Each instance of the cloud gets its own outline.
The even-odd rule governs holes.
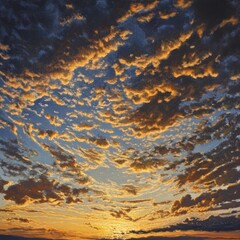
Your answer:
[[[20,181],[18,184],[11,185],[6,191],[4,191],[6,200],[12,200],[17,204],[23,204],[29,201],[44,202],[52,201],[49,199],[56,200],[61,200],[61,197],[56,194],[53,189],[53,181],[49,181],[45,176],[43,176],[37,181],[33,179],[32,179]]]
[[[105,154],[100,151],[98,151],[93,148],[89,148],[85,149],[79,148],[80,153],[85,159],[91,163],[97,164],[97,165],[101,163],[103,163],[103,162],[105,158]],[[98,144],[103,144],[102,146],[96,145],[99,147],[105,148],[108,147],[108,144],[104,138],[103,143],[102,143],[100,138],[100,143]]]
[[[46,116],[45,116],[49,121],[52,125],[56,126],[60,126],[65,122],[57,116],[51,116],[50,114],[46,114]]]
[[[231,114],[227,115],[224,114],[219,116],[215,121],[211,123],[207,120],[200,123],[199,128],[185,144],[182,141],[180,146],[185,149],[194,150],[191,146],[195,146],[195,149],[200,146],[206,144],[211,143],[212,140],[219,140],[223,138],[226,139],[221,141],[215,148],[209,150],[204,153],[201,153],[197,151],[189,153],[185,161],[185,165],[191,165],[186,170],[184,174],[180,174],[177,179],[179,187],[189,183],[193,183],[196,189],[198,185],[206,188],[211,187],[225,185],[231,183],[235,183],[239,177],[239,173],[236,168],[238,164],[237,158],[239,150],[238,145],[238,141],[235,134],[233,129],[236,125],[237,117]],[[191,163],[195,158],[195,161],[193,165]],[[226,162],[226,158],[230,160],[229,162]]]
[[[201,194],[195,198],[193,199],[190,194],[184,195],[181,199],[174,202],[171,209],[172,213],[176,214],[186,214],[191,208],[195,208],[199,211],[202,212],[210,210],[214,210],[222,207],[224,210],[224,206],[225,202],[231,203],[230,204],[226,206],[226,209],[233,207],[235,207],[235,202],[237,202],[238,196],[240,189],[240,188],[239,184],[234,184],[232,185],[231,185],[225,189],[213,190],[210,192],[206,192]]]
[[[9,228],[5,230],[0,230],[1,234],[3,234],[4,235],[0,235],[7,239],[19,240],[28,239],[41,240],[48,239],[52,239],[52,237],[56,237],[59,239],[65,239],[68,237],[76,237],[71,234],[67,234],[63,231],[59,231],[55,229],[47,228],[42,228],[24,227],[17,227],[13,228]]]
[[[93,124],[85,123],[87,124],[73,124],[74,129],[78,131],[90,130],[94,128]]]
[[[211,231],[215,232],[226,231],[235,231],[239,230],[239,226],[240,220],[239,218],[234,216],[230,217],[227,217],[223,218],[219,216],[210,216],[208,219],[204,220],[196,219],[198,218],[186,219],[183,223],[179,223],[175,225],[172,225],[168,227],[164,228],[160,228],[147,231],[130,231],[133,233],[137,234],[141,234],[161,232],[166,232],[183,231],[187,231],[191,230],[196,231],[207,231],[211,232]]]
[[[2,179],[0,179],[0,191],[1,193],[4,189],[4,187],[7,183],[8,185],[8,181],[6,181]]]
[[[190,7],[192,5],[192,1],[182,0],[176,0],[176,6],[179,7],[183,8],[184,9]]]
[[[8,240],[28,240],[29,238],[17,236],[5,235],[0,235],[1,239]],[[30,239],[37,240],[47,240],[47,238],[32,238]]]
[[[167,162],[166,160],[160,159],[152,159],[142,160],[141,158],[139,159],[134,159],[134,161],[130,164],[130,168],[137,172],[144,172],[153,171],[158,169],[164,166]]]
[[[62,171],[68,169],[69,172],[72,172],[76,174],[81,175],[82,171],[82,168],[74,156],[68,153],[63,149],[59,147],[53,148],[55,147],[49,146],[45,144],[46,145],[43,145],[45,149],[49,151],[54,158],[55,160],[54,165],[60,167]]]
[[[6,141],[0,140],[0,142],[1,146],[2,146],[0,150],[4,153],[4,155],[10,159],[14,160],[19,161],[28,165],[31,164],[30,158],[21,152],[24,152],[24,150],[27,155],[29,149],[23,148],[25,147],[19,145],[17,141],[18,140],[12,140],[8,142]]]
[[[133,220],[127,213],[127,211],[122,210],[116,211],[118,210],[112,210],[111,212],[111,216],[115,217],[116,218],[121,218],[125,219],[129,221],[133,221]]]
[[[150,202],[152,200],[150,199],[140,199],[136,200],[131,200],[127,201],[125,200],[121,201],[121,203],[134,204],[138,204],[146,202]]]
[[[130,216],[130,212],[135,208],[137,207],[128,207],[126,208],[122,208],[118,210],[111,210],[109,211],[111,216],[118,219],[122,219],[133,222],[136,222],[142,219],[143,217],[144,219],[144,216],[140,217],[134,218]]]
[[[170,231],[200,227],[207,225],[214,227],[214,221],[222,225],[221,218],[206,220],[196,219],[203,213],[207,216],[227,213],[239,208],[238,194],[239,168],[238,106],[239,70],[239,7],[236,0],[215,0],[109,1],[39,1],[34,3],[24,0],[10,2],[4,0],[0,7],[0,20],[2,24],[0,31],[0,116],[0,169],[1,173],[0,190],[4,203],[21,208],[24,213],[25,207],[17,206],[27,204],[31,206],[51,209],[54,213],[67,210],[66,221],[72,226],[76,215],[86,231],[97,227],[107,235],[119,226],[127,231],[137,220],[145,232],[153,223],[156,229],[163,222],[178,222],[187,214],[196,217],[184,223],[170,226]],[[28,219],[27,215],[3,223],[16,226]],[[106,227],[98,225],[99,221],[109,223]],[[28,224],[39,224],[39,219]],[[235,223],[226,218],[230,225]],[[55,225],[57,221],[52,221],[51,225]],[[81,213],[77,214],[79,206]]]
[[[138,187],[132,185],[126,184],[124,184],[122,188],[123,191],[129,194],[133,195],[137,195],[139,189],[138,188]]]
[[[135,240],[139,239],[146,240],[209,240],[210,238],[201,237],[189,236],[172,237],[153,237],[155,236],[151,237],[135,238],[128,239],[131,240]]]
[[[6,220],[10,222],[13,221],[18,221],[22,223],[29,223],[32,221],[26,218],[9,218]]]
[[[205,24],[206,24],[207,28],[212,28],[218,24],[223,20],[233,16],[238,13],[237,12],[236,10],[233,6],[233,2],[225,0],[221,1],[221,3],[215,0],[209,0],[211,1],[203,0],[204,1],[196,0],[198,1],[194,1],[192,5],[194,12],[196,16],[196,20]]]
[[[40,175],[39,178],[31,178],[19,181],[19,182],[11,185],[5,190],[1,190],[4,195],[4,199],[13,201],[17,204],[22,205],[26,203],[47,203],[56,205],[65,202],[69,204],[74,203],[82,202],[78,195],[86,194],[90,191],[86,187],[82,188],[75,188],[69,185],[50,179],[44,175]],[[81,184],[80,180],[78,184]],[[85,181],[81,183],[87,183]]]
[[[107,140],[103,138],[91,138],[90,141],[91,142],[95,144],[96,144],[96,146],[103,148],[108,148],[109,146],[109,144]]]

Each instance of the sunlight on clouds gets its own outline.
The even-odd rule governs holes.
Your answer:
[[[156,237],[167,240],[178,236],[187,239],[237,239],[239,232],[239,178],[239,92],[239,49],[238,44],[239,22],[237,1],[218,0],[108,1],[41,1],[37,3],[20,0],[1,3],[0,60],[0,218],[0,234],[58,239],[136,239]]]

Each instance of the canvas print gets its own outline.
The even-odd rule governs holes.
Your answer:
[[[240,130],[239,126],[240,120],[240,0],[0,0],[0,240],[111,240],[240,240]]]

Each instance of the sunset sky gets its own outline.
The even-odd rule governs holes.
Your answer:
[[[6,235],[45,239],[74,240],[88,239],[209,240],[227,240],[240,239],[240,127],[240,95],[240,0],[0,0],[0,239],[8,239]]]

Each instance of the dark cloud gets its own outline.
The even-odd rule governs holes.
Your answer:
[[[230,203],[225,205],[226,209],[240,206],[237,203],[238,197],[240,193],[240,185],[238,184],[234,184],[225,189],[213,190],[210,192],[205,192],[201,194],[197,197],[193,199],[190,194],[188,194],[184,196],[179,200],[175,201],[172,206],[172,213],[177,214],[183,214],[187,213],[190,208],[195,208],[193,207],[199,208],[199,211],[217,210],[219,207],[224,209],[225,202],[226,202]],[[238,205],[236,206],[234,205],[236,204]]]
[[[151,199],[137,199],[139,200],[134,200],[126,201],[124,200],[120,202],[124,203],[133,204],[138,204],[151,201]]]
[[[18,176],[24,174],[24,170],[25,172],[28,168],[27,167],[23,165],[19,165],[11,163],[7,163],[6,161],[1,161],[0,164],[1,168],[4,172],[5,175],[16,176]]]
[[[193,1],[192,7],[194,11],[196,19],[198,23],[199,24],[203,23],[207,25],[207,27],[209,30],[219,24],[225,19],[233,17],[233,16],[237,16],[237,10],[234,3],[236,1],[220,0],[222,1],[212,0],[196,0],[198,1]]]
[[[51,239],[66,239],[67,237],[66,233],[62,231],[57,231],[59,230],[48,228],[50,229],[45,228],[41,228],[23,227],[12,227],[14,228],[10,228],[3,230],[1,228],[1,234],[0,236],[2,236],[4,237],[0,239],[11,239],[15,240],[28,239],[40,240]],[[73,235],[69,235],[67,236],[73,237]],[[45,234],[45,236],[47,235],[49,237],[44,237]]]
[[[75,203],[83,201],[77,196],[84,194],[88,192],[88,189],[84,188],[73,188],[70,186],[62,184],[54,180],[50,180],[44,175],[40,175],[39,179],[31,178],[24,180],[19,181],[19,183],[14,184],[8,187],[5,191],[3,189],[2,193],[4,193],[4,198],[7,200],[11,200],[18,204],[23,204],[27,202],[42,203],[58,204],[63,202],[70,203]]]
[[[227,217],[223,218],[219,216],[210,216],[209,218],[205,220],[201,220],[196,218],[191,219],[187,219],[182,223],[181,223],[164,228],[160,228],[147,231],[130,231],[133,233],[138,234],[142,234],[158,232],[164,232],[183,231],[191,230],[196,231],[207,231],[211,232],[226,231],[235,231],[239,230],[239,226],[240,220],[239,218],[234,216],[230,217]]]
[[[217,215],[227,210],[234,211],[239,207],[239,124],[239,87],[240,33],[239,22],[240,8],[237,0],[155,0],[144,1],[110,0],[97,1],[39,0],[32,2],[24,0],[0,1],[0,132],[0,166],[3,179],[0,183],[0,191],[4,200],[13,204],[58,205],[64,207],[89,204],[83,209],[82,218],[86,217],[92,231],[100,227],[92,223],[87,211],[87,206],[95,213],[105,212],[112,230],[111,220],[136,222],[146,217],[151,222],[172,217],[178,219],[189,213],[194,216],[212,211]],[[224,218],[215,216],[205,220],[193,218],[172,226],[149,231],[149,233],[187,230],[212,231],[237,229],[238,218],[231,216]],[[25,217],[8,218],[11,223],[28,223]],[[140,214],[149,206],[153,208],[145,215]]]
[[[96,146],[103,148],[108,148],[109,147],[109,143],[106,139],[102,138],[91,138],[90,141],[94,143],[95,145],[96,143]]]
[[[51,49],[50,43],[57,40],[57,36],[53,35],[58,32],[57,26],[58,14],[61,6],[60,1],[54,3],[46,1],[39,1],[35,3],[30,3],[26,1],[15,1],[9,2],[1,1],[1,20],[2,24],[1,37],[2,41],[9,46],[9,53],[11,56],[7,63],[11,63],[9,71],[19,72],[32,65],[31,61],[34,57],[37,58],[40,51],[43,53],[48,55]],[[45,50],[42,44],[46,46]],[[3,66],[7,68],[7,65]]]
[[[17,140],[15,140],[5,141],[0,139],[0,145],[2,146],[0,149],[8,159],[12,159],[18,161],[19,161],[28,165],[32,163],[31,162],[28,155],[31,153],[29,149],[27,149],[23,146],[20,145]]]
[[[109,211],[111,216],[118,219],[122,219],[133,222],[136,222],[143,218],[144,217],[140,217],[134,218],[129,215],[131,215],[130,212],[135,208],[137,207],[128,207],[126,208],[122,208],[118,210],[111,210]]]
[[[118,210],[112,210],[110,214],[112,214],[110,215],[116,218],[120,218],[125,219],[129,221],[133,221],[133,218],[128,215],[127,211],[122,210],[116,211]]]
[[[3,69],[10,73],[10,71],[18,73],[24,72],[26,68],[38,73],[43,72],[49,72],[62,71],[60,61],[59,60],[64,58],[69,60],[90,44],[94,40],[103,36],[110,31],[111,26],[116,25],[116,20],[124,14],[129,7],[128,1],[121,1],[121,8],[118,3],[109,1],[105,10],[101,11],[95,0],[84,2],[73,1],[70,3],[67,1],[49,1],[41,0],[30,4],[27,0],[17,1],[7,2],[1,1],[1,21],[2,25],[0,36],[3,44],[7,44],[9,48],[8,53],[10,57],[4,62]],[[84,34],[89,36],[88,40]],[[63,47],[67,52],[62,51]]]
[[[1,193],[4,189],[4,186],[9,182],[2,179],[0,179],[0,191]]]
[[[18,221],[22,223],[29,223],[32,221],[26,218],[9,218],[6,220],[10,222],[13,221]]]
[[[177,119],[182,116],[181,112],[177,110],[180,103],[180,99],[177,98],[168,102],[158,103],[160,96],[159,97],[153,98],[150,103],[147,103],[142,106],[131,116],[130,121],[136,124],[134,131],[141,134],[162,130],[163,131],[177,122]],[[151,116],[151,118],[146,118],[146,116]]]
[[[204,144],[210,144],[212,140],[219,140],[224,139],[214,148],[205,153],[193,152],[194,149],[189,149],[191,150],[185,161],[185,165],[190,165],[190,167],[186,169],[185,173],[178,176],[178,185],[182,186],[189,182],[196,183],[196,186],[201,185],[209,188],[217,185],[219,186],[237,182],[240,176],[237,170],[239,150],[239,141],[235,132],[234,129],[237,129],[238,116],[231,114],[223,114],[214,122],[210,124],[210,121],[202,122],[197,131],[188,139],[186,139],[180,143],[184,149],[188,148],[187,144],[191,144],[195,149]],[[193,161],[195,165],[191,165]]]
[[[72,171],[74,172],[78,170],[79,170],[80,172],[81,168],[78,164],[76,158],[70,154],[66,152],[61,148],[59,147],[56,148],[46,145],[43,146],[51,153],[51,155],[54,157],[55,161],[54,165],[58,166],[62,169],[69,169],[72,173]]]
[[[133,195],[137,195],[139,189],[137,189],[139,188],[133,185],[128,184],[124,184],[122,187],[122,190],[127,193]]]
[[[186,236],[170,237],[166,237],[156,236],[153,236],[149,237],[145,237],[137,238],[139,237],[134,238],[130,238],[127,240],[209,240],[213,238],[210,238],[203,237],[191,236]],[[106,238],[102,239],[103,240],[110,240],[109,239],[104,239]],[[115,240],[121,240],[116,238],[115,238]]]
[[[13,211],[14,210],[6,209],[0,209],[0,212],[7,212],[12,213]]]
[[[31,240],[29,239],[34,240],[49,240],[46,238],[34,238],[22,237],[18,236],[4,235],[0,235],[1,239],[4,240]]]
[[[49,181],[46,177],[47,176],[40,176],[42,177],[38,180],[32,179],[20,181],[18,184],[11,185],[5,192],[5,199],[8,200],[12,200],[17,204],[23,204],[29,200],[33,200],[39,202],[48,202],[48,199],[51,198],[56,200],[60,200],[61,198],[54,192],[53,185],[53,181]]]
[[[190,236],[171,237],[153,237],[155,236],[151,237],[137,238],[132,238],[128,240],[139,240],[137,239],[146,240],[207,240],[211,238],[200,237]]]

